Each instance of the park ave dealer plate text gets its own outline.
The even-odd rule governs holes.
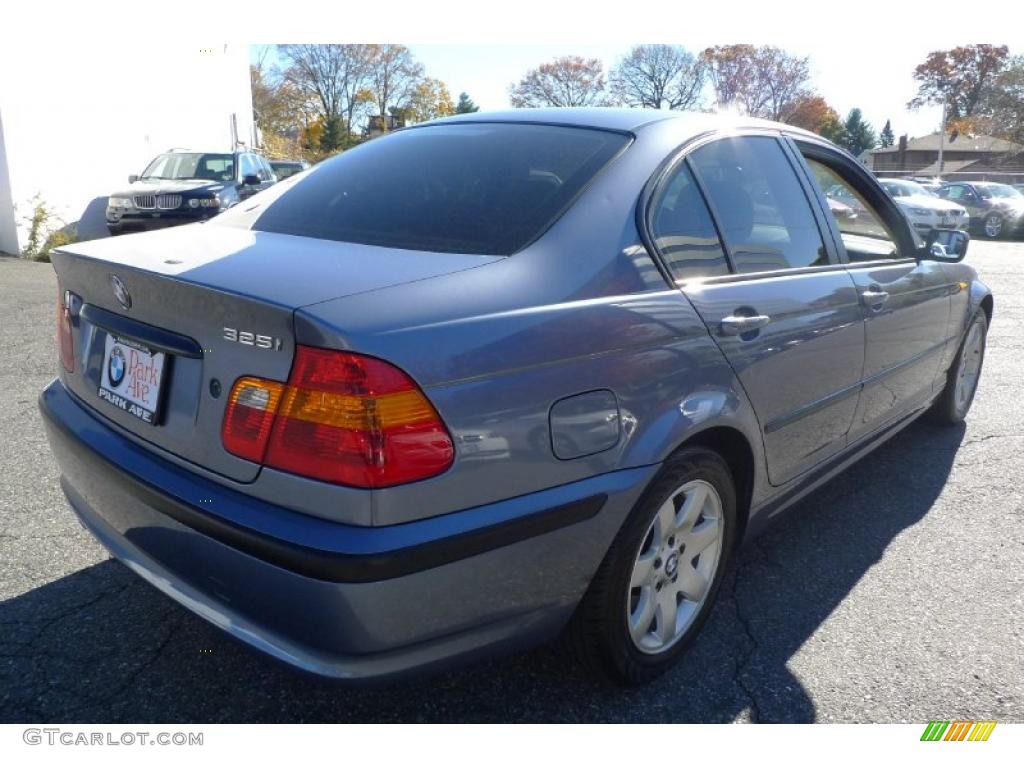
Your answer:
[[[156,423],[166,353],[155,352],[136,342],[107,333],[98,397],[150,424]]]

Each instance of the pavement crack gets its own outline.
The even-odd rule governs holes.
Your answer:
[[[32,646],[53,626],[96,604],[109,597],[114,597],[128,590],[132,585],[132,581],[126,581],[125,583],[115,588],[103,590],[97,595],[87,601],[70,606],[46,620],[27,638],[23,640],[9,641],[14,645],[24,647]],[[7,655],[17,655],[15,654],[3,654]]]
[[[745,672],[755,652],[760,648],[752,628],[750,619],[746,614],[738,594],[741,575],[746,566],[745,562],[739,562],[735,570],[730,598],[733,605],[736,618],[742,629],[747,640],[745,652],[736,660],[733,681],[744,694],[749,703],[751,723],[762,723],[761,707],[758,701],[754,688],[747,683]],[[759,551],[764,552],[758,547]]]
[[[155,649],[142,660],[132,672],[126,677],[122,683],[104,692],[101,697],[93,698],[77,706],[66,709],[60,714],[61,718],[67,719],[76,713],[98,707],[108,706],[119,696],[133,686],[140,676],[159,660],[179,630],[186,622],[186,617],[182,616],[173,622],[165,637],[158,643]]]
[[[961,448],[995,439],[1005,439],[1024,438],[1024,434],[1011,433],[1013,434],[993,434],[970,439],[963,442],[960,446]]]

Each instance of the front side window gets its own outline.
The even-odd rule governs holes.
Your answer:
[[[867,261],[900,257],[896,239],[877,210],[839,171],[819,160],[811,157],[804,157],[817,184],[825,196],[850,261]]]
[[[365,143],[320,164],[292,184],[276,188],[251,213],[222,214],[223,223],[244,223],[256,230],[411,250],[508,255],[521,249],[547,229],[599,170],[628,145],[630,138],[622,133],[584,128],[513,123],[465,123],[407,129]]]
[[[675,280],[683,281],[728,274],[728,265],[718,236],[702,195],[693,176],[686,163],[682,163],[674,173],[663,183],[652,204],[651,231],[655,244]]]
[[[243,180],[248,176],[252,175],[259,178],[259,170],[252,156],[246,153],[240,155],[241,176]]]
[[[269,181],[271,172],[265,165],[265,163],[259,155],[252,155],[252,158],[257,170],[257,176],[264,182]]]
[[[751,272],[824,265],[830,262],[806,195],[778,140],[770,137],[737,137],[719,140],[699,148],[688,157],[708,194],[709,202],[737,271]]]

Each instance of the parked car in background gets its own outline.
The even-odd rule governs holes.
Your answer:
[[[830,196],[826,195],[827,204],[833,215],[839,220],[851,221],[857,218],[857,213],[851,206],[837,200]]]
[[[947,426],[964,421],[979,379],[994,299],[964,258],[969,236],[944,230],[923,245],[894,201],[857,160],[815,134],[788,125],[711,114],[601,108],[516,110],[431,121],[362,144],[199,226],[70,245],[55,250],[59,376],[41,394],[40,407],[70,505],[87,528],[140,577],[236,638],[301,669],[346,680],[384,678],[538,644],[564,631],[585,665],[624,684],[649,681],[677,661],[707,619],[739,542],[924,413]],[[862,203],[856,219],[834,216],[824,191],[839,186]]]
[[[306,170],[311,166],[307,161],[289,161],[271,160],[270,165],[279,181]]]
[[[945,182],[940,177],[913,177],[910,180],[916,183],[930,192],[936,193],[942,187]]]
[[[129,186],[110,195],[106,211],[107,228],[111,234],[118,234],[128,229],[143,230],[207,220],[252,195],[273,185],[277,179],[268,161],[259,154],[246,151],[224,152],[206,152],[175,149],[157,156],[141,174],[129,176]]]
[[[962,206],[940,197],[916,182],[903,179],[880,179],[881,185],[895,200],[918,232],[925,236],[934,230],[943,229],[968,229],[970,220],[967,210]]]
[[[973,229],[990,238],[998,238],[1018,233],[1024,223],[1024,194],[1010,185],[993,182],[972,181],[947,183],[937,193],[945,199],[950,200],[964,206],[968,211]]]
[[[848,208],[855,214],[865,211],[864,206],[860,199],[845,185],[839,184],[834,184],[826,190],[826,196],[830,201],[834,201],[840,203]]]

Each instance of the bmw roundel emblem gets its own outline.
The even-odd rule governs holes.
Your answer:
[[[132,304],[132,300],[127,288],[121,279],[117,276],[112,274],[110,277],[110,281],[115,297],[121,306],[126,310],[130,309]]]
[[[108,378],[111,385],[116,388],[121,384],[125,376],[126,362],[124,354],[120,347],[115,346],[111,351],[108,363]]]

